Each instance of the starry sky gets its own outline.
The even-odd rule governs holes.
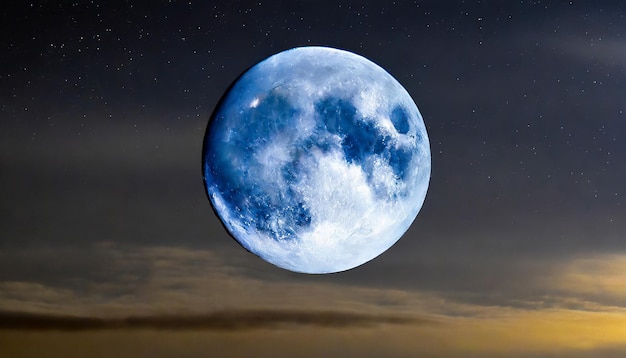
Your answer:
[[[283,356],[562,357],[623,357],[626,353],[626,115],[626,6],[617,2],[569,1],[200,1],[94,1],[8,1],[0,15],[0,352],[10,356],[125,357]],[[279,269],[246,252],[229,237],[212,210],[202,183],[201,154],[203,137],[210,115],[225,90],[246,68],[279,51],[308,45],[330,46],[355,52],[385,68],[409,91],[423,115],[432,148],[432,173],[429,191],[420,214],[404,237],[383,255],[356,269],[332,275],[302,275]]]

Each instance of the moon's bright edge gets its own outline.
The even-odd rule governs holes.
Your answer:
[[[431,164],[429,143],[422,116],[409,94],[389,73],[369,60],[350,52],[323,47],[304,47],[285,51],[270,57],[245,72],[232,86],[219,103],[209,123],[205,140],[203,159],[205,186],[214,209],[231,235],[246,249],[273,264],[292,271],[307,273],[328,273],[348,270],[375,258],[394,244],[408,229],[422,207],[429,183]]]

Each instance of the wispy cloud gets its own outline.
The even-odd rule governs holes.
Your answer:
[[[54,250],[44,250],[38,253],[0,252],[0,258],[10,258],[14,261],[31,261],[25,266],[37,266],[42,277],[28,276],[21,280],[0,280],[0,309],[34,313],[107,317],[126,317],[130,315],[203,314],[222,310],[282,308],[287,309],[325,310],[329,307],[341,311],[414,314],[427,313],[448,316],[466,316],[481,315],[486,307],[510,307],[520,309],[570,309],[594,311],[620,311],[626,308],[626,277],[623,269],[626,265],[626,254],[596,254],[573,258],[535,262],[516,266],[511,262],[510,283],[505,280],[507,271],[492,279],[498,285],[481,293],[468,287],[450,293],[441,285],[429,290],[371,287],[364,284],[344,284],[307,276],[257,276],[250,264],[238,262],[247,253],[177,247],[127,247],[116,244],[102,243],[90,250],[78,249],[62,253],[62,261],[57,260],[59,253]],[[74,257],[81,262],[92,261],[87,270],[79,271],[71,261]],[[68,266],[61,269],[53,265]]]
[[[626,60],[626,41],[619,39],[607,39],[600,36],[596,37],[588,36],[573,36],[561,35],[560,37],[556,37],[549,42],[565,54],[573,56],[575,58],[587,61],[595,61],[603,65],[623,67]]]
[[[605,302],[626,307],[626,255],[614,254],[607,254],[605,255],[594,255],[576,258],[561,267],[554,278],[554,283],[561,291],[569,293],[579,297],[582,296],[597,302]]]
[[[285,280],[254,276],[237,263],[237,255],[226,252],[175,247],[123,247],[105,242],[95,248],[98,264],[85,271],[61,270],[56,275],[65,277],[33,277],[29,280],[0,282],[0,307],[5,310],[35,313],[108,317],[125,317],[130,315],[201,314],[227,309],[262,309],[278,307],[285,309],[326,310],[331,306],[333,310],[378,313],[390,312],[415,313],[436,305],[440,298],[431,295],[397,289],[383,289],[358,286],[349,286],[317,281],[315,277],[299,276],[301,280]],[[55,260],[53,250],[33,256],[39,261],[51,266],[55,263],[73,265]],[[77,250],[76,257],[96,254],[85,250]],[[33,257],[29,252],[22,259],[29,260]],[[20,257],[20,253],[16,252],[7,256]],[[65,254],[66,260],[71,260],[73,255]]]

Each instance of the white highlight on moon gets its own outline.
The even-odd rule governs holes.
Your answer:
[[[255,86],[239,88],[234,86],[239,96],[227,99],[223,106],[223,118],[238,118],[236,102],[247,103],[249,108],[256,109],[272,90],[299,111],[293,119],[293,128],[286,128],[267,139],[266,144],[251,154],[256,164],[244,174],[253,178],[260,178],[266,187],[261,189],[277,201],[290,190],[303,199],[301,205],[310,213],[310,225],[298,229],[297,239],[282,240],[245,225],[246,217],[226,202],[219,189],[207,181],[207,191],[218,214],[231,234],[247,249],[273,264],[293,271],[311,273],[327,273],[347,270],[371,260],[389,248],[406,232],[418,213],[424,201],[430,176],[430,149],[423,121],[415,104],[404,88],[384,70],[363,57],[344,51],[320,47],[307,47],[285,51],[258,64],[241,77],[240,81],[250,80]],[[353,104],[361,121],[372,124],[386,140],[385,146],[411,151],[410,163],[401,179],[395,174],[389,159],[373,152],[360,164],[350,163],[342,151],[336,148],[326,152],[313,148],[304,155],[295,158],[294,144],[315,135],[318,114],[314,105],[327,98],[338,98]],[[407,109],[409,128],[407,133],[399,133],[392,122],[390,113],[398,106]],[[295,160],[302,170],[292,183],[281,176],[282,166]],[[285,225],[284,217],[271,212],[266,219],[271,227],[279,228]],[[245,119],[225,123],[225,133],[235,132]],[[340,149],[343,138],[335,134],[328,133],[328,140]],[[232,135],[225,135],[221,138],[227,145]]]

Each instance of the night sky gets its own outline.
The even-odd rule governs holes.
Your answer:
[[[262,1],[77,1],[8,1],[0,15],[0,355],[30,357],[202,357],[206,356],[315,357],[351,356],[462,357],[626,357],[626,73],[626,4],[618,2],[568,1]],[[307,45],[336,47],[362,55],[386,69],[408,90],[422,113],[431,144],[432,176],[424,206],[408,232],[391,249],[369,263],[346,272],[329,275],[304,275],[278,269],[242,249],[227,233],[212,210],[203,187],[201,159],[204,132],[212,112],[227,87],[246,69],[276,52]]]

